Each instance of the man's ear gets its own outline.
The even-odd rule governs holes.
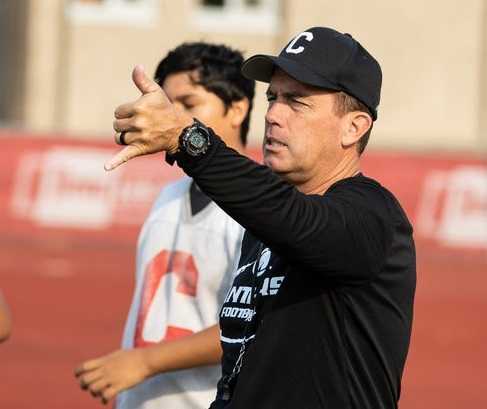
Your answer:
[[[341,142],[343,147],[346,148],[353,145],[357,143],[360,139],[371,127],[373,122],[371,116],[365,112],[359,111],[354,111],[347,114],[345,118],[345,128],[343,133]]]
[[[233,101],[231,105],[228,109],[227,115],[230,115],[230,122],[233,128],[240,128],[244,120],[247,115],[249,108],[249,102],[247,98],[243,98],[237,101]]]

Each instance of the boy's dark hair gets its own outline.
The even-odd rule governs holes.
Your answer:
[[[244,60],[240,52],[223,45],[218,45],[201,42],[184,43],[168,53],[166,57],[159,63],[154,76],[157,83],[162,86],[165,80],[169,75],[185,71],[196,71],[198,75],[195,83],[204,87],[208,92],[212,92],[222,100],[227,110],[233,102],[247,98],[249,103],[248,112],[241,126],[240,137],[244,146],[246,145],[255,88],[255,81],[245,78],[241,73],[241,67]]]

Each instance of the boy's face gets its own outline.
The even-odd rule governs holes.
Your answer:
[[[196,83],[197,73],[193,71],[186,71],[168,75],[162,85],[162,87],[169,98],[174,104],[212,129],[220,136],[227,145],[236,148],[235,144],[240,140],[234,140],[239,134],[239,128],[237,134],[234,126],[232,126],[232,119],[223,102],[218,96],[213,93],[208,91],[202,86]]]

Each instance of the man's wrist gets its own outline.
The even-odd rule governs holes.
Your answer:
[[[182,134],[180,137],[180,142],[179,147],[175,153],[166,152],[165,162],[172,166],[177,162],[178,166],[184,170],[189,176],[193,176],[191,171],[204,165],[213,157],[215,153],[224,142],[213,132],[211,128],[207,128],[205,125],[200,123],[207,132],[208,142],[207,148],[204,153],[197,155],[189,154],[181,145]]]
[[[171,143],[167,150],[165,151],[170,155],[175,155],[180,149],[180,139],[182,134],[185,130],[186,129],[194,123],[194,118],[191,117],[187,115],[180,119],[182,120],[182,124],[179,128],[179,129],[174,132],[174,136],[171,139]]]
[[[170,155],[175,155],[179,150],[179,136],[175,137],[175,139],[174,137],[170,147],[167,150],[166,148],[166,153]]]

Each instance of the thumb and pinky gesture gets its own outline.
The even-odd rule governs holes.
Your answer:
[[[104,167],[107,172],[136,157],[165,150],[173,149],[178,143],[178,137],[183,128],[189,125],[194,121],[189,116],[177,113],[162,88],[152,79],[147,76],[142,65],[136,65],[132,73],[132,80],[141,93],[140,97],[134,102],[123,104],[116,108],[113,126],[116,132],[115,143],[126,146],[105,163]]]

